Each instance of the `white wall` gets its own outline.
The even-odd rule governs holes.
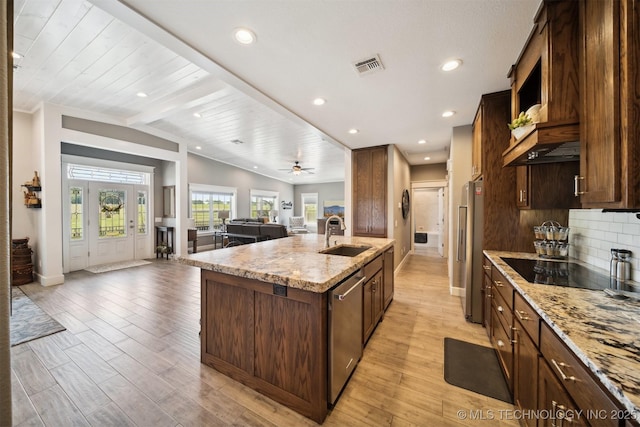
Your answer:
[[[32,115],[13,111],[13,118],[14,135],[13,142],[13,153],[12,160],[13,164],[12,201],[12,238],[19,238],[29,237],[29,243],[32,249],[37,248],[38,240],[38,235],[34,231],[37,225],[39,210],[27,208],[24,204],[24,200],[23,191],[26,189],[20,186],[27,181],[30,181],[37,166],[33,156],[32,135]]]
[[[609,271],[610,248],[627,249],[632,251],[632,280],[640,283],[640,219],[636,218],[636,213],[622,212],[614,212],[604,213],[599,209],[575,209],[569,211],[569,242],[570,256],[574,257],[589,264]]]

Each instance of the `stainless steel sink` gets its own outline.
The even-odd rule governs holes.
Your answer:
[[[371,248],[371,246],[342,245],[338,245],[320,251],[320,253],[330,255],[337,255],[341,256],[354,257]]]

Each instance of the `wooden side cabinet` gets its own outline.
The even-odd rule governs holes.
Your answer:
[[[363,346],[367,342],[381,318],[383,314],[383,255],[380,255],[364,267],[364,272],[366,279],[363,289]]]
[[[472,176],[472,180],[478,179],[482,174],[482,127],[483,123],[482,114],[482,108],[479,108],[477,112],[473,123],[472,134],[472,170],[471,172]]]
[[[353,236],[387,237],[387,215],[386,210],[387,200],[387,145],[363,149],[353,150],[352,155],[353,190]]]
[[[581,60],[581,90],[582,106],[580,126],[581,141],[580,154],[580,175],[575,183],[584,208],[640,208],[640,126],[640,82],[637,75],[640,64],[640,8],[635,0],[580,0],[580,20],[582,27]]]
[[[383,276],[384,283],[383,288],[384,310],[386,310],[391,302],[393,298],[394,292],[394,247],[391,247],[384,252],[383,257]]]
[[[579,172],[579,161],[530,165],[516,167],[516,204],[519,209],[568,209],[581,207],[580,200],[574,193],[574,178]]]

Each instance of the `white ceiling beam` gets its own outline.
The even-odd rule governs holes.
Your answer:
[[[132,116],[126,119],[126,125],[131,126],[138,124],[147,124],[166,117],[177,111],[184,111],[204,104],[213,100],[218,97],[222,96],[222,90],[230,88],[227,84],[213,77],[207,77],[195,85],[188,89],[172,95],[165,97],[165,99],[154,103],[154,107],[146,110],[142,113]]]

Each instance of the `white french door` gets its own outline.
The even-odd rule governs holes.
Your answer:
[[[97,182],[89,182],[87,230],[89,241],[89,266],[135,259],[136,212],[136,201],[134,185]]]

